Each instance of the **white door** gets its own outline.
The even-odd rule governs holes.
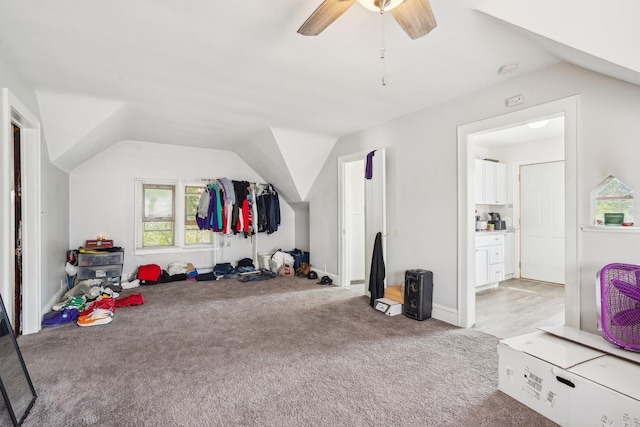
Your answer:
[[[376,235],[378,232],[382,233],[382,239],[383,253],[386,257],[385,245],[386,237],[386,165],[385,148],[376,150],[372,160],[372,178],[365,180],[365,258],[366,262],[365,267],[365,291],[367,295],[371,295],[368,289],[371,268],[373,251]]]
[[[347,275],[347,285],[364,283],[365,277],[365,207],[364,203],[365,195],[365,160],[361,159],[345,164],[346,225],[346,229]]]
[[[562,284],[565,284],[564,264],[565,242],[564,229],[565,217],[564,194],[564,161],[521,166],[520,171],[521,223],[521,277],[529,279]]]

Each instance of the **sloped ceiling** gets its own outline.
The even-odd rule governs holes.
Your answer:
[[[36,88],[50,156],[55,164],[68,171],[110,145],[124,139],[231,150],[241,154],[263,176],[294,202],[304,200],[321,164],[340,137],[455,98],[565,60],[639,85],[640,60],[633,51],[640,39],[634,18],[640,16],[636,0],[621,0],[615,3],[598,0],[518,0],[430,0],[439,26],[427,36],[411,41],[387,13],[384,17],[387,86],[382,86],[381,39],[380,16],[356,4],[318,37],[303,37],[295,32],[322,0],[272,0],[268,2],[232,2],[149,0],[88,2],[84,0],[0,0],[0,41],[11,54],[11,60]],[[514,74],[498,75],[497,68],[512,61],[521,65]],[[313,164],[305,163],[303,153],[313,155]]]

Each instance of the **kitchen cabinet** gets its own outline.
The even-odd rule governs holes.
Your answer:
[[[489,283],[489,251],[488,247],[481,247],[476,249],[475,254],[476,276],[476,287],[479,286],[485,285]]]
[[[505,237],[504,233],[490,233],[476,235],[476,249],[475,253],[476,267],[476,290],[482,290],[497,286],[500,281],[504,279],[505,272],[504,259],[504,247]]]
[[[506,178],[506,165],[503,163],[475,159],[475,204],[507,204]]]
[[[515,274],[515,233],[512,231],[508,231],[505,233],[504,248],[504,268],[505,278],[512,278]]]

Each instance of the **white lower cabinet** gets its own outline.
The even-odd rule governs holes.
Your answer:
[[[500,233],[491,233],[484,235],[476,235],[476,254],[475,258],[476,264],[476,289],[479,290],[495,286],[502,280],[504,280],[504,234]]]
[[[511,278],[515,276],[515,233],[511,231],[507,231],[505,234],[504,254],[504,258],[505,278]]]
[[[476,286],[481,286],[490,283],[489,278],[489,265],[488,261],[489,257],[489,251],[487,247],[481,248],[476,248],[475,254],[476,272]]]

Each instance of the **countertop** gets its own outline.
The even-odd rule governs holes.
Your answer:
[[[512,232],[516,231],[512,228],[508,228],[510,229],[494,230],[486,230],[476,231],[477,236],[478,235],[481,234],[504,234],[508,232]]]

